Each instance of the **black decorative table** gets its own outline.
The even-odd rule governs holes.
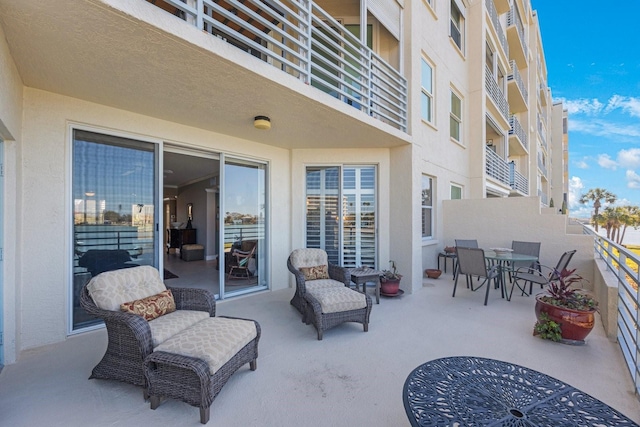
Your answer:
[[[475,357],[448,357],[430,361],[414,369],[405,381],[403,392],[404,406],[412,426],[639,426],[637,424],[606,404],[583,392],[561,381],[537,371],[514,364],[497,360]]]

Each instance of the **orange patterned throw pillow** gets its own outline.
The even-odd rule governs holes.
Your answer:
[[[301,267],[300,270],[305,276],[305,280],[309,280],[328,279],[330,278],[328,272],[328,265],[319,265],[321,266],[305,267]]]
[[[176,305],[171,290],[168,289],[164,291],[152,296],[130,302],[123,303],[120,307],[122,312],[127,312],[139,315],[148,321],[152,320],[166,314],[176,311]]]

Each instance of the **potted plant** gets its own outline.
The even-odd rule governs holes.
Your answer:
[[[402,275],[397,272],[396,263],[392,260],[388,262],[390,262],[391,268],[390,270],[383,270],[380,278],[381,286],[380,293],[388,295],[394,295],[398,293],[399,289],[399,285]]]
[[[575,273],[575,269],[571,270],[566,269],[560,272],[555,271],[556,279],[551,281],[546,292],[537,295],[535,309],[537,321],[534,327],[534,335],[539,335],[543,338],[559,341],[583,343],[585,338],[593,328],[595,319],[595,313],[598,309],[598,302],[589,294],[581,289],[575,287],[574,285],[583,283],[586,279]]]

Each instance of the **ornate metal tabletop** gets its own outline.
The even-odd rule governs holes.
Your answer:
[[[475,357],[449,357],[430,361],[414,369],[405,381],[403,392],[404,406],[412,426],[639,426],[637,424],[606,404],[583,392],[559,380],[531,369],[514,364],[497,360]]]

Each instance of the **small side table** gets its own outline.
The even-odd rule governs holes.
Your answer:
[[[350,277],[352,282],[354,282],[356,286],[356,290],[359,290],[359,285],[362,284],[363,288],[363,293],[366,293],[366,283],[371,282],[375,283],[376,304],[379,304],[380,294],[380,276],[382,272],[377,270],[366,267],[362,267],[358,268],[354,268],[350,270]]]
[[[437,265],[438,263],[438,269],[440,269],[440,263],[441,259],[444,259],[444,271],[446,274],[447,268],[447,259],[451,259],[452,261],[452,265],[453,275],[455,278],[455,265],[457,256],[455,252],[450,253],[446,252],[440,252],[438,255]]]

